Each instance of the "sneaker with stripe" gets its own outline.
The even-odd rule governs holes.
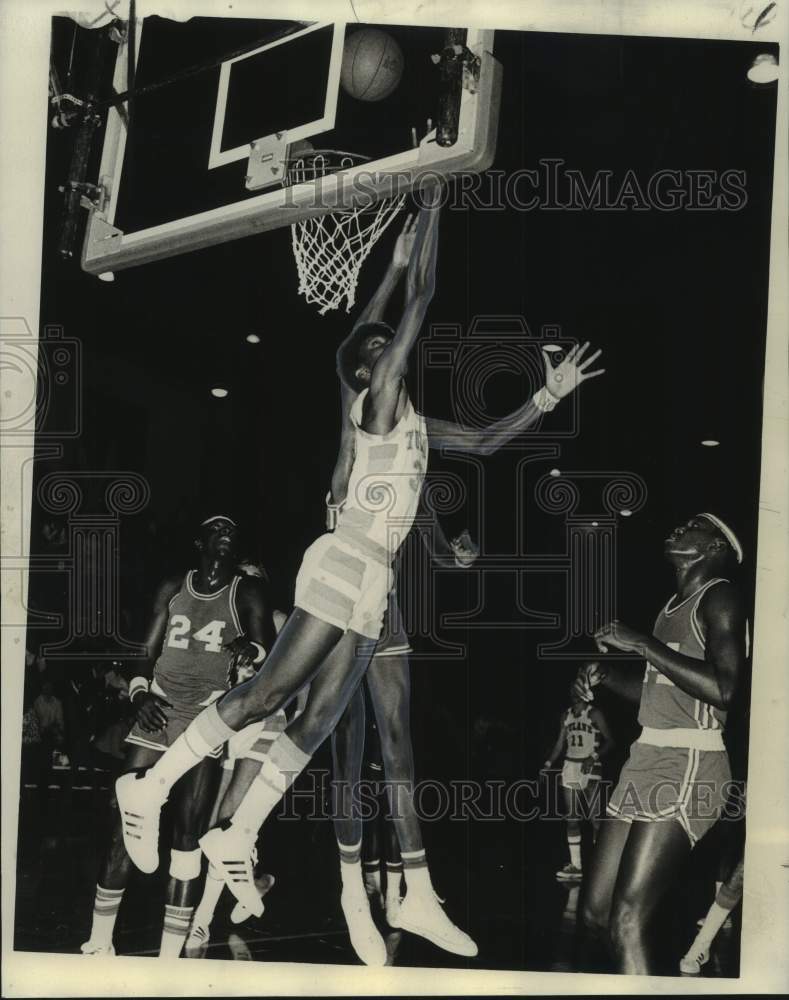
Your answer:
[[[232,824],[225,829],[218,827],[211,830],[200,839],[199,844],[204,853],[215,868],[219,876],[239,903],[252,915],[260,917],[264,909],[263,903],[254,880],[254,866],[255,860],[254,845],[250,843],[248,838]]]
[[[116,780],[116,797],[121,817],[124,845],[129,856],[137,868],[144,873],[151,874],[156,871],[159,865],[158,843],[160,814],[163,803],[155,785],[143,775],[135,773],[127,773]]]

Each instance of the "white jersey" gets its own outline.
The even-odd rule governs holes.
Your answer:
[[[402,416],[393,429],[387,434],[367,433],[361,426],[364,401],[369,390],[364,389],[351,407],[350,416],[355,429],[355,458],[349,481],[346,500],[339,514],[335,534],[374,558],[390,563],[410,530],[417,510],[427,464],[428,443],[424,418],[415,411],[409,398]]]
[[[599,730],[591,718],[591,706],[585,706],[576,716],[570,708],[565,715],[564,721],[567,737],[565,757],[570,760],[577,760],[584,759],[590,756],[599,748],[600,734]]]

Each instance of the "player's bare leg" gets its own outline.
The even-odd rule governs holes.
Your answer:
[[[567,882],[578,882],[583,877],[581,855],[581,829],[580,814],[577,791],[570,788],[562,787],[562,790],[566,813],[566,833],[570,860],[556,874],[557,879]]]
[[[211,758],[204,760],[177,783],[171,796],[173,813],[173,835],[166,900],[164,923],[159,957],[179,957],[188,932],[199,893],[202,864],[202,853],[198,845],[199,838],[207,827],[211,806],[216,797],[218,762]]]
[[[617,971],[627,974],[650,974],[652,970],[649,943],[649,920],[690,850],[690,843],[686,833],[677,821],[627,823],[621,820],[608,819],[602,825],[589,873],[584,911],[584,922],[589,929],[606,935],[617,964]]]
[[[408,655],[401,654],[373,659],[366,676],[371,701],[375,712],[392,817],[399,841],[406,886],[406,894],[395,920],[396,927],[425,937],[439,947],[461,956],[474,957],[478,952],[477,946],[470,937],[452,923],[442,908],[432,885],[418,817],[414,805],[414,766],[410,722],[410,667]]]
[[[88,955],[114,955],[113,933],[122,899],[134,866],[125,848],[122,830],[122,816],[114,796],[111,802],[112,814],[110,840],[100,871],[96,889],[90,938],[81,947],[82,953]],[[161,755],[154,750],[128,744],[124,766],[124,773],[129,773],[151,766]]]
[[[742,898],[743,890],[744,862],[741,858],[729,876],[718,888],[716,896],[705,917],[694,941],[680,962],[680,972],[687,976],[698,976],[709,959],[711,946],[718,932],[724,927],[732,912]]]
[[[262,761],[251,758],[241,758],[236,760],[232,770],[224,767],[220,787],[207,827],[209,829],[230,819],[260,771]],[[185,946],[185,953],[191,957],[197,957],[203,953],[210,938],[210,927],[225,884],[217,871],[209,864],[201,899],[196,908]],[[264,897],[274,884],[273,876],[265,874],[256,877],[254,881],[260,896]],[[237,903],[230,919],[235,923],[241,923],[252,914]]]
[[[201,841],[201,846],[240,903],[253,913],[260,914],[262,905],[251,878],[251,851],[258,830],[314,753],[334,729],[368,666],[375,642],[350,630],[333,649],[312,684],[306,709],[273,744],[256,780],[240,804],[227,828],[211,830]],[[386,959],[385,946],[372,921],[362,880],[358,852],[348,851],[342,862],[343,890],[342,903],[354,949],[366,964],[383,965]]]
[[[442,909],[431,883],[418,817],[413,802],[414,770],[410,728],[410,669],[408,657],[403,654],[373,658],[365,675],[376,718],[390,809],[399,842],[407,889],[405,899],[397,912],[391,908],[391,925],[423,936],[435,944],[453,953],[471,957],[477,954],[477,948],[471,938],[453,924]],[[344,790],[342,800],[351,804],[361,771],[364,731],[364,702],[360,691],[351,702],[339,726],[333,742],[335,753],[335,777]],[[347,814],[338,825],[338,839],[341,855],[361,847],[361,822]]]

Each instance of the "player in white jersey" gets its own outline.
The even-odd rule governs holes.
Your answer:
[[[544,766],[551,769],[560,756],[564,757],[561,775],[561,782],[567,818],[567,837],[570,859],[555,875],[562,881],[579,881],[582,877],[581,844],[581,823],[584,818],[591,820],[595,838],[599,825],[599,785],[602,774],[601,761],[612,749],[614,742],[603,713],[596,707],[574,698],[571,706],[562,716],[557,740]]]
[[[673,530],[665,542],[665,554],[676,575],[676,592],[659,614],[652,636],[614,620],[595,635],[601,653],[613,648],[634,655],[647,669],[592,663],[581,669],[573,687],[575,696],[590,701],[598,684],[638,703],[642,734],[632,747],[608,806],[609,818],[603,823],[587,878],[584,917],[587,928],[608,935],[620,972],[637,975],[653,972],[649,930],[650,918],[693,847],[720,817],[731,789],[731,772],[722,734],[728,709],[744,676],[748,647],[748,624],[737,588],[725,578],[733,562],[742,562],[743,550],[735,534],[720,518],[705,512]]]
[[[420,496],[427,451],[425,420],[412,407],[404,380],[408,359],[434,292],[441,190],[434,186],[419,216],[414,247],[408,266],[406,303],[394,337],[381,330],[359,338],[356,374],[365,385],[350,411],[357,446],[346,507],[339,517],[336,533],[322,536],[307,550],[297,579],[295,607],[270,654],[267,671],[231,691],[203,713],[143,777],[123,776],[116,785],[119,800],[140,818],[136,837],[125,840],[128,852],[140,869],[153,872],[158,865],[158,815],[174,782],[248,723],[275,714],[311,677],[313,681],[307,710],[275,741],[256,780],[226,830],[214,829],[201,839],[202,849],[222,873],[233,894],[254,914],[262,909],[252,878],[252,850],[259,827],[337,723],[368,664],[379,635],[392,581],[391,563],[412,522]],[[368,964],[385,964],[386,948],[370,917],[358,856],[351,853],[343,866],[343,908],[356,952]],[[546,386],[540,401],[546,410],[587,376],[574,348],[566,359],[553,396]],[[429,911],[436,899],[428,877],[413,887],[412,906],[420,895]],[[475,954],[474,942],[460,940],[455,950]],[[235,644],[236,652],[246,648],[242,637]]]

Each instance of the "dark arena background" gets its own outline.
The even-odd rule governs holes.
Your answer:
[[[496,160],[474,191],[452,185],[441,217],[437,285],[422,339],[450,336],[450,360],[421,364],[417,347],[408,380],[418,410],[457,419],[460,361],[470,355],[482,373],[476,405],[489,421],[515,410],[540,385],[507,354],[515,342],[539,365],[539,339],[550,334],[602,348],[606,374],[578,389],[570,415],[558,412],[493,456],[473,460],[431,452],[429,478],[454,484],[440,516],[449,538],[468,526],[482,551],[472,571],[430,569],[415,531],[406,546],[404,610],[412,644],[412,722],[417,780],[430,784],[422,799],[424,830],[435,886],[451,900],[449,912],[479,943],[479,957],[467,965],[489,969],[606,971],[603,955],[581,953],[576,932],[578,889],[555,880],[568,848],[556,804],[556,773],[540,777],[579,665],[594,652],[588,616],[576,635],[569,626],[579,552],[569,540],[615,537],[612,594],[614,616],[646,631],[673,590],[661,547],[668,530],[698,511],[711,510],[736,527],[746,553],[740,583],[753,607],[776,90],[745,77],[756,50],[748,43],[496,31],[494,53],[503,66],[504,82]],[[164,575],[191,567],[199,516],[227,509],[242,525],[244,554],[266,566],[276,607],[289,612],[302,551],[324,530],[324,500],[338,446],[340,408],[333,354],[384,273],[399,225],[396,220],[365,263],[354,312],[318,313],[299,296],[288,228],[125,270],[103,283],[56,253],[72,135],[50,129],[47,150],[41,313],[42,363],[57,367],[56,351],[69,351],[69,392],[53,392],[39,431],[32,523],[26,711],[49,682],[65,710],[65,732],[52,766],[25,747],[20,805],[15,948],[74,954],[89,934],[97,867],[107,836],[111,769],[79,765],[94,732],[78,693],[86,678],[102,678],[104,722],[115,726],[127,717],[111,686],[135,675],[134,644],[142,643],[155,587]],[[286,813],[263,831],[264,868],[278,878],[262,918],[234,927],[222,902],[206,957],[355,964],[339,906],[338,855],[329,816],[306,818],[329,794],[331,758],[326,744],[284,805]],[[108,552],[118,572],[115,640],[82,632],[69,569],[75,520],[46,487],[54,474],[82,474],[85,514],[100,517],[106,485],[131,473],[143,478],[150,493],[137,511],[119,516]],[[665,973],[673,974],[714,894],[718,847],[713,833],[691,855],[679,891],[668,893],[656,946]],[[157,954],[166,865],[158,875],[133,879],[116,927],[119,954]],[[604,693],[600,702],[618,742],[604,775],[612,782],[637,731],[632,713]],[[591,181],[606,171],[615,204],[567,209],[567,170]],[[390,943],[395,965],[465,965],[410,934]],[[659,170],[675,170],[690,206],[662,210],[643,195]],[[577,510],[550,510],[536,495],[552,469],[581,490]],[[738,974],[739,916],[719,938],[705,976]],[[504,203],[505,180],[524,168],[538,172],[540,205]],[[483,790],[475,808],[441,809],[441,796],[475,781]],[[53,24],[53,54],[62,61],[72,43],[73,21],[60,17]],[[532,781],[491,819],[491,782],[510,788]],[[746,695],[731,731],[744,769]],[[603,502],[604,486],[620,477],[633,491]],[[699,190],[727,195],[714,211],[698,205]],[[162,189],[180,184],[176,164],[164,163]],[[641,190],[616,199],[629,172]],[[76,414],[78,434],[60,434]]]

